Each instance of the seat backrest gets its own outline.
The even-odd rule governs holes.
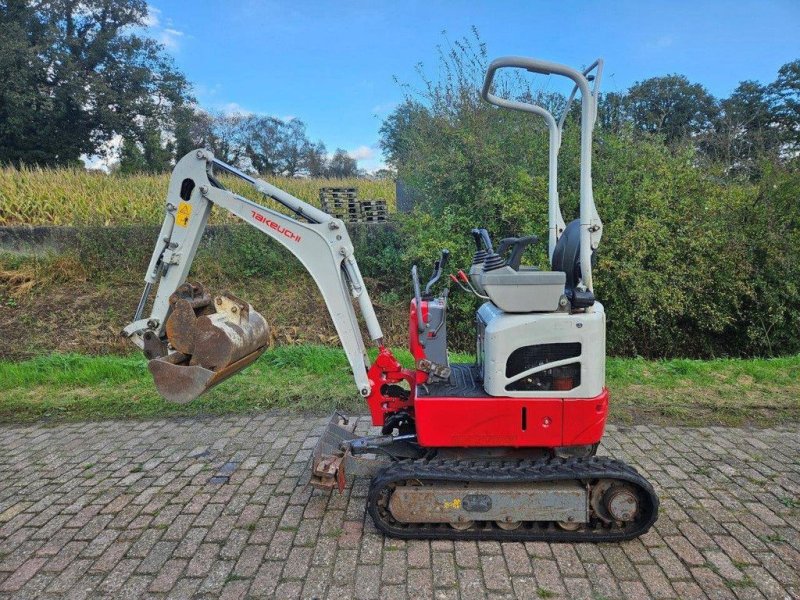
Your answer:
[[[558,241],[554,250],[551,264],[553,271],[562,271],[566,274],[565,293],[571,304],[572,308],[577,309],[585,308],[593,305],[595,301],[593,293],[588,290],[581,290],[575,289],[582,277],[580,257],[580,222],[577,218],[568,224]],[[591,259],[594,266],[595,253],[593,250]]]
[[[580,255],[580,223],[579,219],[575,219],[568,224],[559,238],[553,253],[551,264],[551,268],[555,271],[563,271],[566,275],[566,289],[571,290],[576,287],[581,278]]]

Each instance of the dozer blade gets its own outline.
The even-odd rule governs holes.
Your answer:
[[[368,438],[362,438],[355,433],[356,422],[335,411],[316,445],[312,457],[312,472],[309,484],[315,488],[328,491],[337,489],[342,492],[346,483],[346,477],[354,476],[373,477],[390,463],[389,454],[359,453],[354,455],[351,451],[350,444]]]
[[[165,326],[169,346],[176,351],[153,359],[147,363],[158,391],[166,400],[179,403],[186,403],[198,397],[212,387],[245,368],[257,359],[266,349],[269,339],[269,328],[264,318],[247,303],[227,292],[212,298],[200,284],[184,283],[170,298],[171,311]]]

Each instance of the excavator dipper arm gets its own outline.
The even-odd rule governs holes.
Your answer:
[[[184,364],[202,370],[205,383],[192,392],[184,381],[177,384],[186,388],[173,393],[175,401],[186,402],[254,360],[266,337],[266,323],[251,307],[232,296],[218,296],[212,301],[203,289],[185,283],[213,205],[221,207],[277,241],[297,257],[311,275],[322,294],[351,367],[359,393],[365,397],[370,394],[369,363],[352,300],[356,299],[371,339],[381,346],[383,335],[353,252],[353,246],[343,222],[262,180],[253,178],[218,160],[208,150],[197,150],[184,156],[174,168],[168,190],[165,218],[145,278],[145,289],[134,319],[122,332],[147,353],[148,340],[157,340],[165,350],[162,356],[154,355],[150,367],[159,384],[155,368],[168,368],[178,372],[172,365]],[[307,221],[303,222],[240,196],[224,188],[214,176],[214,167],[248,181],[254,187]],[[219,331],[225,331],[225,344],[246,349],[227,355],[228,364],[217,356],[206,356],[219,352]],[[149,317],[142,317],[152,285],[158,286]],[[177,332],[184,312],[191,323],[180,336]],[[248,362],[242,358],[245,351],[256,356]],[[200,348],[201,343],[213,343],[216,349]],[[285,286],[294,285],[289,279]]]

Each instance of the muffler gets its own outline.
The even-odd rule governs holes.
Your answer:
[[[212,298],[202,285],[186,282],[169,297],[170,312],[165,325],[167,348],[173,352],[149,360],[148,366],[159,394],[168,401],[186,403],[198,397],[212,387],[250,365],[264,352],[269,341],[269,327],[265,319],[248,304],[227,291]]]

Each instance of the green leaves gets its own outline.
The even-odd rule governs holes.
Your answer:
[[[144,124],[155,122],[163,127],[171,118],[173,109],[189,99],[188,84],[158,43],[134,33],[136,26],[143,26],[147,13],[146,3],[141,0],[114,2],[89,0],[82,2],[52,2],[43,4],[16,2],[0,4],[0,78],[4,83],[0,92],[0,163],[52,165],[74,165],[83,153],[93,154],[102,143],[116,134],[142,139]]]
[[[797,200],[800,184],[797,162],[759,159],[760,182],[740,179],[730,165],[707,162],[707,146],[676,143],[710,128],[718,113],[714,99],[701,87],[678,75],[649,80],[631,89],[628,97],[606,98],[600,120],[606,127],[595,132],[593,175],[595,200],[605,227],[595,278],[596,294],[608,311],[608,346],[611,354],[656,357],[701,357],[792,354],[800,351],[800,209]],[[546,266],[547,202],[547,134],[540,119],[524,114],[494,109],[477,99],[485,68],[485,54],[467,40],[442,57],[441,81],[427,81],[423,93],[409,98],[383,125],[383,146],[402,180],[423,199],[403,223],[406,262],[418,262],[424,274],[442,247],[452,250],[452,265],[467,268],[474,248],[468,233],[472,227],[486,227],[494,238],[536,234],[544,241],[529,252],[524,263]],[[559,190],[565,221],[577,217],[579,192],[579,134],[572,113],[567,120],[560,154]],[[458,349],[472,347],[475,300],[455,290],[451,298],[449,334]],[[500,82],[505,97],[528,97],[543,105],[559,103],[521,82]],[[781,69],[782,102],[788,107],[796,96],[796,64]],[[741,84],[736,100],[741,114],[762,100],[762,88]],[[638,121],[631,127],[631,106]],[[729,101],[725,110],[736,112]]]

